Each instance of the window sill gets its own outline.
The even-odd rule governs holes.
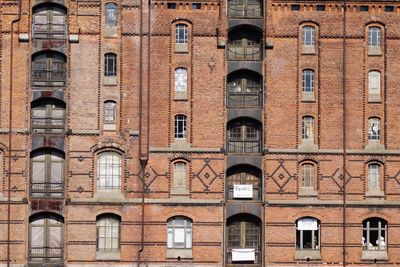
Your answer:
[[[380,94],[369,94],[368,97],[368,102],[371,103],[381,103],[382,101],[381,102],[381,98]]]
[[[108,131],[115,131],[116,129],[116,124],[106,123],[103,125],[103,130]]]
[[[117,85],[117,77],[115,76],[104,76],[103,79],[103,84],[106,85]]]
[[[313,189],[315,188],[300,188],[299,192],[299,196],[302,197],[316,197],[318,196],[318,192]]]
[[[378,140],[369,140],[367,144],[366,146],[365,144],[365,150],[367,150],[369,152],[381,152],[385,151],[385,149],[384,145],[380,143],[382,141]]]
[[[367,251],[362,251],[362,255],[361,259],[364,260],[386,260],[390,259],[388,257],[387,251],[376,251],[371,250]]]
[[[301,54],[306,55],[314,55],[316,54],[315,47],[314,45],[303,45],[302,48]]]
[[[125,199],[123,194],[120,189],[115,189],[117,190],[99,190],[95,193],[94,198],[96,200],[104,202],[118,202],[125,201]]]
[[[187,97],[187,92],[175,92],[174,95],[174,100],[179,100],[183,101],[186,100],[184,101],[188,100]]]
[[[315,102],[314,93],[315,92],[302,92],[302,96],[301,101],[304,102]]]
[[[171,195],[176,195],[180,196],[185,195],[189,195],[189,193],[187,189],[183,187],[174,187],[172,190]]]
[[[308,260],[306,259],[315,260],[320,260],[321,258],[320,250],[313,250],[309,249],[311,250],[296,250],[295,256],[295,260]]]
[[[303,139],[301,144],[300,144],[298,148],[300,149],[298,150],[307,151],[317,151],[318,149],[318,145],[314,144],[314,141],[310,139],[311,140]]]
[[[175,53],[188,53],[188,44],[175,44]]]
[[[383,191],[379,189],[368,189],[369,190],[365,192],[366,197],[384,197],[385,195]]]
[[[190,149],[190,144],[186,142],[186,138],[181,138],[183,139],[174,139],[174,143],[173,143],[170,145],[171,149],[177,150],[181,150]]]
[[[120,251],[96,251],[96,260],[105,260],[120,261],[121,259],[121,255]]]
[[[193,249],[178,249],[168,248],[166,258],[171,258],[175,259],[179,257],[182,259],[193,259],[192,250]]]
[[[368,47],[368,56],[381,56],[381,54],[382,56],[381,47]]]

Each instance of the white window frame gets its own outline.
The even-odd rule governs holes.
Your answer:
[[[192,249],[192,220],[186,217],[181,216],[177,216],[168,220],[167,239],[167,249]]]
[[[175,32],[176,36],[175,43],[178,44],[188,44],[188,26],[185,24],[177,24],[176,26],[176,30]]]
[[[121,155],[115,152],[104,152],[98,156],[97,161],[97,190],[121,190],[121,168],[122,170],[121,161],[122,163]]]
[[[314,189],[314,165],[310,163],[306,163],[302,164],[302,187],[305,188],[310,189]]]
[[[320,248],[320,223],[318,219],[311,217],[305,217],[298,219],[296,222],[296,235],[300,237],[298,238],[299,244],[297,241],[297,237],[296,238],[296,249],[299,250],[319,250]],[[317,229],[309,230],[305,230],[299,229],[299,223],[306,220],[311,221],[317,224]],[[304,236],[307,231],[307,234],[310,234],[309,232],[311,232],[311,246],[310,248],[305,248],[304,240]]]
[[[381,165],[376,163],[372,163],[368,165],[368,189],[376,189],[380,190],[381,186],[380,187],[381,179]]]
[[[303,116],[302,119],[302,140],[308,140],[313,141],[314,139],[314,118],[311,116]]]
[[[368,28],[368,46],[371,47],[381,47],[381,41],[382,33],[381,28],[376,26],[373,26]]]
[[[117,218],[117,216],[111,214],[109,215],[103,215],[99,216],[96,222],[97,237],[96,248],[97,252],[116,252],[120,251],[120,219]]]
[[[188,72],[186,68],[180,67],[175,69],[175,73],[174,88],[175,92],[187,92],[188,82]]]
[[[369,218],[363,221],[363,233],[362,242],[363,250],[366,251],[387,251],[388,229],[388,223],[383,219],[376,217],[374,218]],[[377,231],[378,233],[378,239],[374,241],[370,240],[371,232],[372,231]],[[378,219],[378,227],[370,227],[371,221],[374,219]]]
[[[105,4],[105,21],[106,27],[116,27],[118,18],[117,19],[118,13],[118,8],[117,4],[112,2],[109,2]]]
[[[307,93],[312,93],[314,92],[315,82],[315,71],[311,69],[304,69],[302,72],[302,92]]]
[[[186,139],[186,122],[187,118],[185,115],[179,114],[180,115],[175,115],[174,120],[174,126],[175,130],[174,133],[175,139]]]
[[[116,122],[116,102],[112,101],[105,101],[104,104],[104,123],[107,124],[115,124]]]
[[[378,141],[381,139],[380,132],[381,132],[380,127],[380,119],[375,117],[374,118],[370,118],[368,121],[368,140],[374,141]]]
[[[380,95],[381,91],[381,74],[379,71],[373,70],[368,72],[368,93],[371,95]]]
[[[303,27],[302,36],[302,45],[305,46],[314,46],[315,44],[315,27],[311,26],[305,26]]]
[[[174,187],[177,188],[181,188],[186,189],[186,163],[182,162],[175,162],[174,165]]]

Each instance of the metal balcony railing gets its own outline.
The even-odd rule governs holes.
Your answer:
[[[228,143],[227,152],[230,153],[260,153],[261,151],[261,140],[243,141],[242,140],[238,141],[233,140],[229,140]]]
[[[256,44],[258,45],[239,46],[233,45],[228,45],[228,60],[236,61],[245,60],[251,61],[262,60],[262,53],[261,44]]]
[[[232,247],[227,249],[227,254],[226,252],[227,260],[227,264],[232,264],[232,265],[236,264],[240,264],[240,266],[253,266],[251,265],[257,266],[261,263],[260,256],[261,253],[260,252],[258,248],[252,247],[248,247],[245,249],[254,249],[255,251],[255,260],[253,261],[233,261],[232,258],[232,250],[236,249]],[[239,247],[238,249],[240,249]]]
[[[234,195],[234,185],[227,185],[227,190],[228,188],[227,194],[228,200],[244,200],[242,201],[251,200],[260,200],[261,198],[261,191],[259,186],[257,186],[253,185],[253,194],[252,198],[235,198]]]
[[[37,23],[33,24],[33,38],[36,39],[66,39],[66,25],[64,24],[42,24]]]
[[[261,5],[245,6],[242,4],[233,4],[231,3],[228,8],[228,14],[229,18],[262,18],[262,10]]]
[[[227,103],[228,107],[235,108],[257,108],[261,107],[262,103],[261,90],[257,89],[257,91],[256,92],[248,93],[244,93],[228,92],[228,97],[227,95],[228,100]]]
[[[30,188],[31,186],[31,190],[30,190],[32,199],[33,198],[62,198],[64,194],[64,183],[62,182],[37,182],[31,181]]]
[[[64,119],[62,118],[32,118],[32,131],[35,133],[63,133],[64,131]]]
[[[65,85],[66,75],[65,71],[51,70],[33,70],[32,75],[32,81],[33,85],[38,86],[63,86]]]
[[[61,247],[30,247],[29,250],[29,261],[33,263],[55,263],[53,264],[62,263],[63,261],[63,248]]]

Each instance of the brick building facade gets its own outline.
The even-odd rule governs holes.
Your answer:
[[[0,266],[228,266],[233,267],[268,266],[400,266],[400,109],[398,105],[400,83],[397,78],[400,46],[400,5],[394,1],[340,1],[227,0],[176,1],[106,0],[0,0],[0,169]]]

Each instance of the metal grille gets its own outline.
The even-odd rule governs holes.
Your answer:
[[[65,86],[66,75],[65,70],[65,63],[64,59],[60,56],[53,54],[43,54],[34,58],[32,65],[32,84],[35,86]]]
[[[50,6],[46,6],[35,11],[33,16],[32,31],[34,39],[66,39],[67,29],[66,16],[64,12],[61,8]]]
[[[230,2],[229,0],[228,12],[228,16],[231,18],[260,18],[263,16],[262,11],[262,4],[260,0],[231,0]]]
[[[104,75],[107,76],[116,76],[117,72],[117,58],[116,54],[112,53],[107,53],[105,54],[104,71]]]
[[[262,103],[262,91],[261,78],[250,74],[246,72],[242,72],[239,77],[235,77],[230,80],[227,85],[228,93],[227,99],[227,103],[228,107],[235,107],[244,108],[248,107],[252,108],[257,107],[261,107]]]

